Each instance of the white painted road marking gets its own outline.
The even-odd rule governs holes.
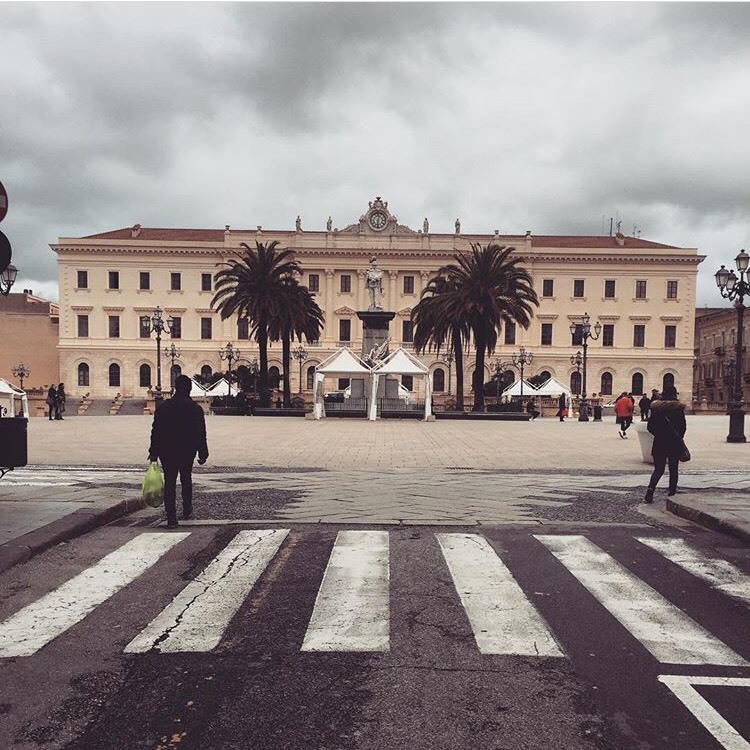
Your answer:
[[[502,654],[563,657],[562,653],[543,619],[488,542],[483,537],[473,534],[444,533],[436,535],[457,590],[472,627],[479,651],[485,654]]]
[[[750,750],[750,743],[741,736],[737,730],[728,722],[694,689],[694,685],[705,686],[739,687],[750,688],[750,678],[683,676],[673,676],[661,675],[657,678],[668,687],[674,694],[703,725],[721,745],[726,750]]]
[[[226,628],[288,534],[288,529],[242,530],[214,559],[197,578],[187,585],[173,600],[124,650],[129,653],[158,652],[209,652],[218,645]]]
[[[602,550],[583,536],[535,535],[620,623],[649,650],[656,659],[663,663],[678,664],[709,664],[739,666],[747,666],[747,662],[645,583],[639,579]]]
[[[154,564],[164,554],[188,536],[189,532],[168,534],[156,532],[140,534],[56,589],[21,610],[0,624],[0,657],[10,657],[31,655],[87,616],[95,608],[134,580]]]
[[[652,548],[666,557],[671,561],[693,575],[707,582],[714,588],[750,606],[750,578],[730,562],[720,559],[707,557],[686,543],[683,539],[673,538],[638,537],[638,541]]]
[[[389,604],[389,536],[387,531],[340,531],[337,536],[316,600],[312,616],[302,646],[301,651],[329,651],[384,652],[389,650],[390,609]]]

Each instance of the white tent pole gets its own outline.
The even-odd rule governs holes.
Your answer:
[[[429,372],[425,376],[425,421],[427,421],[431,415],[431,403],[432,387],[431,376]]]
[[[379,377],[377,373],[373,371],[371,378],[371,398],[368,419],[374,422],[377,418],[377,400],[376,402],[377,395],[378,381]]]

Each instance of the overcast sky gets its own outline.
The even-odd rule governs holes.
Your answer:
[[[701,265],[698,304],[720,305],[711,274],[750,243],[750,5],[717,3],[235,4],[173,3],[3,3],[0,37],[5,63],[0,68],[0,177],[10,196],[10,212],[0,228],[11,240],[20,274],[16,289],[28,287],[56,299],[56,257],[47,246],[61,236],[80,236],[140,223],[145,226],[292,228],[299,213],[306,229],[323,229],[329,213],[340,228],[356,220],[375,195],[382,195],[401,222],[418,229],[427,215],[432,231],[451,231],[458,216],[465,232],[607,234],[610,216],[619,216],[625,235],[638,226],[644,239],[697,248],[709,258]]]

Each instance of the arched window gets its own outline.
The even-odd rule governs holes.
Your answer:
[[[631,393],[634,395],[642,395],[644,391],[643,390],[643,385],[644,381],[642,373],[637,372],[633,374],[631,381]]]
[[[570,389],[573,395],[581,395],[581,373],[577,371],[570,374]]]
[[[204,365],[201,367],[200,374],[201,378],[205,383],[209,382],[213,374],[212,367],[209,365]]]
[[[666,373],[663,377],[662,390],[668,387],[674,387],[675,382],[673,373]]]
[[[314,384],[315,366],[313,365],[307,368],[306,375],[306,390],[313,390]]]
[[[612,395],[613,382],[613,378],[612,373],[608,372],[602,373],[601,380],[600,393],[603,395]]]
[[[441,368],[436,368],[433,373],[433,391],[437,393],[441,393],[445,391],[445,371]]]
[[[271,366],[268,370],[269,387],[273,389],[274,388],[278,388],[280,383],[281,378],[280,369],[276,366]]]
[[[548,371],[544,370],[537,376],[540,382],[541,385],[551,379],[551,373]]]
[[[109,383],[109,387],[120,387],[120,378],[121,372],[119,364],[115,363],[110,364],[108,369]]]
[[[77,371],[78,386],[87,387],[90,385],[90,369],[88,363],[79,363]]]
[[[145,363],[140,366],[139,371],[139,381],[140,387],[145,387],[147,388],[151,386],[151,369],[150,365]]]
[[[174,364],[170,369],[170,385],[173,390],[176,378],[182,374],[182,370],[180,365]]]

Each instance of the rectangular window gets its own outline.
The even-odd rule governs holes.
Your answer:
[[[605,280],[604,285],[604,297],[610,299],[615,298],[615,280]]]
[[[249,340],[249,320],[244,317],[238,319],[238,339],[243,340]]]
[[[514,345],[516,342],[516,326],[514,322],[509,321],[505,323],[504,336],[504,343],[507,345]]]
[[[119,271],[108,271],[108,289],[120,289],[119,282]]]
[[[109,338],[120,338],[120,315],[109,315],[108,318],[108,326]]]
[[[606,347],[614,347],[614,324],[603,324],[603,332],[602,345]]]
[[[576,298],[584,298],[585,286],[584,280],[580,279],[574,280],[573,296]]]
[[[576,324],[575,331],[572,336],[572,346],[583,346],[583,328],[582,324]]]
[[[320,279],[319,274],[308,274],[308,290],[311,292],[319,292],[320,286]]]
[[[667,283],[667,299],[678,299],[678,281],[674,280],[668,280]]]
[[[347,274],[343,274],[340,278],[340,292],[345,293],[351,293],[351,276]]]
[[[634,325],[633,340],[633,346],[637,348],[645,347],[645,325],[639,324]]]
[[[172,316],[172,325],[170,333],[171,338],[180,339],[182,338],[182,321],[181,317],[176,316]]]
[[[150,290],[150,272],[139,272],[139,286],[140,290]]]
[[[77,337],[85,338],[89,336],[89,316],[80,314],[77,317]]]
[[[554,297],[554,279],[544,279],[542,283],[542,297]]]
[[[88,272],[79,270],[77,273],[77,288],[84,289],[88,288]]]
[[[402,342],[409,343],[413,342],[413,324],[411,320],[404,320],[402,323]]]
[[[342,391],[349,387],[350,383],[350,378],[338,378],[338,390]]]
[[[552,323],[541,323],[541,345],[552,345]]]
[[[403,385],[408,391],[413,391],[413,376],[404,374],[401,379]]]
[[[212,318],[208,317],[201,317],[201,340],[210,340],[212,337]]]
[[[177,272],[172,272],[170,275],[170,290],[175,291],[181,290],[181,273]]]
[[[150,320],[147,316],[143,316],[139,318],[139,338],[150,338],[151,333],[150,326]]]
[[[665,348],[676,348],[676,326],[672,325],[665,325],[665,335],[664,342]]]
[[[201,273],[201,291],[212,291],[212,277],[211,273]]]
[[[413,294],[415,288],[414,284],[415,278],[413,275],[404,276],[403,283],[403,290],[404,294]]]
[[[646,299],[647,288],[647,284],[646,280],[636,280],[635,285],[635,299]]]
[[[339,342],[347,342],[351,341],[351,320],[347,319],[340,319],[339,322]]]

